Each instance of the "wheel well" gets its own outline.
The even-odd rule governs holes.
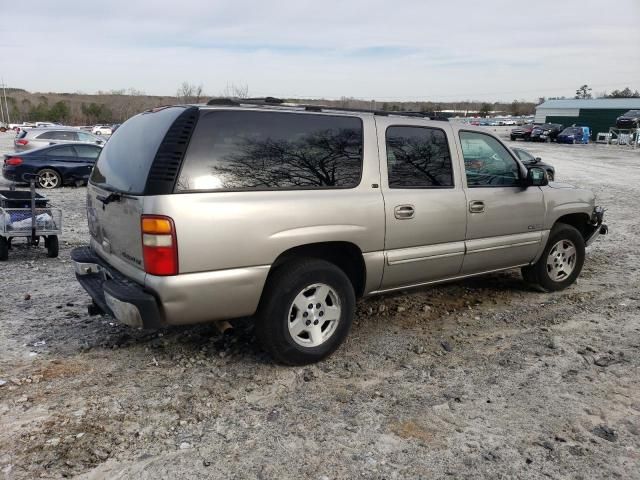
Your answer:
[[[363,294],[366,281],[366,268],[361,250],[355,244],[348,242],[323,242],[294,247],[280,254],[272,265],[269,276],[278,268],[283,265],[292,260],[302,258],[312,258],[321,259],[332,263],[342,270],[348,277],[353,285],[356,296],[359,297]]]
[[[571,214],[565,215],[557,219],[556,223],[562,223],[570,225],[574,227],[581,233],[582,237],[586,240],[588,236],[588,227],[590,218],[587,214],[583,213],[575,213]]]

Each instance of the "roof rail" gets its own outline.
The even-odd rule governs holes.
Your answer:
[[[259,106],[273,106],[294,107],[304,109],[305,111],[316,112],[335,111],[340,112],[363,113],[368,113],[381,116],[400,116],[424,118],[429,120],[448,121],[448,118],[440,115],[436,112],[398,111],[390,111],[373,109],[341,107],[324,105],[306,104],[287,104],[284,100],[273,97],[238,99],[218,98],[212,99],[206,104],[210,106],[215,105],[232,105],[236,106],[240,105]]]
[[[227,105],[227,106],[231,105],[236,106],[241,104],[237,101],[233,99],[229,98],[212,98],[214,99],[210,99],[207,103],[208,106],[221,105]]]

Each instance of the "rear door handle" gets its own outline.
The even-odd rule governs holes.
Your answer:
[[[472,213],[483,213],[485,210],[485,205],[483,201],[473,201],[469,202],[469,211]]]
[[[415,211],[414,207],[411,205],[399,205],[394,208],[394,214],[396,219],[410,219],[414,217]]]

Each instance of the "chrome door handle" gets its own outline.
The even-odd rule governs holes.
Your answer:
[[[472,213],[480,213],[484,212],[485,208],[485,205],[483,201],[472,201],[470,202],[469,203],[469,211]]]
[[[410,219],[414,217],[415,211],[414,207],[411,205],[400,205],[395,207],[394,214],[396,219]]]

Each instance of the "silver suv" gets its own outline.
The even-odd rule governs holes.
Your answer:
[[[77,278],[94,300],[90,310],[109,314],[132,327],[153,328],[254,316],[258,338],[275,359],[291,365],[318,361],[335,350],[347,336],[354,316],[356,298],[519,267],[526,281],[548,292],[571,286],[582,269],[587,245],[607,229],[592,192],[560,184],[548,184],[545,170],[537,167],[526,168],[503,142],[484,130],[426,118],[421,115],[339,110],[331,107],[220,103],[212,105],[163,107],[139,114],[122,125],[105,146],[90,177],[87,196],[90,245],[72,251]]]
[[[14,140],[14,144],[16,151],[24,151],[43,147],[55,144],[78,143],[92,143],[98,145],[103,145],[105,140],[88,133],[69,127],[59,127],[55,128],[35,128],[28,130],[23,130],[18,134]]]

